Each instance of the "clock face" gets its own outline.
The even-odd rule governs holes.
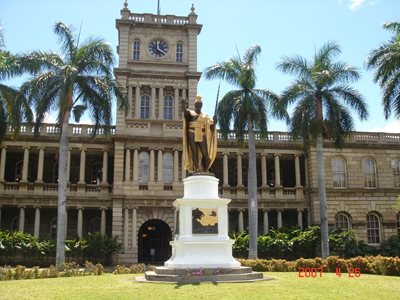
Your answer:
[[[168,48],[167,43],[161,40],[154,40],[149,43],[148,49],[151,55],[158,58],[162,57],[166,55],[168,51]]]

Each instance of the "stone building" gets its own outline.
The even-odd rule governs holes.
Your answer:
[[[127,87],[130,109],[126,115],[121,111],[117,112],[116,124],[110,137],[100,131],[96,138],[90,138],[94,128],[89,125],[70,125],[69,178],[67,202],[68,219],[67,236],[78,236],[97,231],[118,237],[125,250],[115,259],[120,263],[168,260],[171,251],[169,243],[175,232],[174,213],[172,202],[183,195],[183,180],[187,174],[182,169],[182,124],[180,110],[180,99],[190,99],[189,106],[193,105],[201,73],[197,71],[197,37],[202,30],[193,6],[188,16],[141,14],[131,13],[126,3],[116,24],[119,38],[118,52],[119,64],[115,71],[116,80]],[[352,228],[360,238],[372,245],[377,245],[392,235],[400,234],[400,215],[393,207],[396,196],[400,194],[400,134],[355,132],[340,151],[325,141],[325,166],[329,223],[331,227]],[[22,127],[20,136],[14,141],[10,132],[1,144],[0,173],[0,228],[4,230],[22,230],[44,238],[54,238],[56,234],[58,149],[59,128],[53,124],[42,124],[40,139],[35,139],[31,128]],[[265,140],[257,137],[257,178],[259,213],[259,233],[266,233],[272,228],[300,226],[319,223],[319,208],[317,190],[316,153],[314,147],[305,148],[284,132],[270,132]],[[212,169],[219,179],[220,195],[233,200],[229,205],[229,231],[241,231],[247,228],[247,148],[239,146],[233,134],[226,140],[219,139],[217,159]]]

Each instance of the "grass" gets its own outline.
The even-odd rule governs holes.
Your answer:
[[[310,278],[299,278],[297,273],[292,272],[286,273],[275,273],[263,273],[267,276],[274,278],[274,280],[248,283],[206,283],[181,285],[160,283],[139,283],[135,281],[135,275],[117,275],[107,274],[100,276],[74,277],[65,278],[7,281],[0,282],[0,299],[7,299],[116,299],[120,300],[125,299],[225,299],[330,299],[392,299],[400,299],[400,277],[379,276],[362,274],[360,278],[349,278],[347,274],[343,274],[340,278],[334,274],[323,273],[322,277]]]

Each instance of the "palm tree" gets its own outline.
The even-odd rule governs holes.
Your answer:
[[[29,104],[24,96],[19,91],[19,90],[4,83],[0,83],[0,141],[3,140],[7,131],[7,126],[10,126],[12,131],[14,132],[14,138],[19,132],[23,121],[31,122],[33,117]],[[2,81],[10,78],[19,73],[17,65],[17,57],[4,49],[4,41],[3,34],[0,27],[0,80]]]
[[[258,215],[257,190],[256,160],[255,139],[255,131],[259,131],[262,136],[266,137],[267,127],[267,117],[271,115],[282,118],[286,116],[286,111],[278,106],[278,96],[268,90],[255,88],[256,84],[255,63],[256,65],[258,55],[262,52],[260,46],[256,45],[248,49],[242,58],[238,57],[231,58],[226,61],[218,63],[206,69],[206,79],[220,78],[237,87],[238,89],[230,91],[226,94],[220,102],[217,109],[217,113],[221,134],[226,138],[232,124],[236,137],[239,141],[243,141],[245,134],[248,133],[248,149],[249,153],[248,164],[248,180],[247,187],[248,191],[249,237],[249,258],[257,258]]]
[[[332,59],[341,53],[339,46],[332,42],[328,42],[315,54],[311,63],[299,55],[293,58],[285,57],[276,67],[284,73],[294,75],[298,78],[286,88],[281,96],[282,105],[296,104],[293,114],[289,121],[290,130],[294,137],[301,137],[306,144],[315,140],[316,146],[318,190],[320,209],[322,258],[329,257],[327,205],[325,186],[323,148],[323,137],[333,139],[336,145],[340,147],[346,136],[354,128],[353,119],[348,108],[349,106],[356,111],[360,119],[366,119],[368,115],[366,105],[361,94],[350,86],[349,83],[357,80],[360,76],[356,69],[342,62],[336,62]]]
[[[56,256],[56,267],[60,268],[65,260],[66,210],[67,176],[67,157],[69,145],[68,134],[68,127],[71,114],[77,123],[84,112],[88,110],[95,125],[94,135],[100,125],[104,125],[105,131],[109,130],[111,122],[111,106],[115,94],[121,105],[126,105],[125,91],[113,80],[112,69],[114,58],[111,47],[102,40],[91,38],[79,46],[79,38],[74,37],[72,29],[59,21],[54,27],[54,33],[58,35],[61,46],[61,54],[36,51],[24,55],[20,60],[20,64],[24,70],[34,75],[31,79],[24,83],[21,88],[33,103],[36,115],[35,128],[35,133],[38,133],[46,113],[55,111],[58,115],[58,124],[60,128],[60,137],[58,179],[58,202]]]
[[[393,32],[394,36],[389,41],[384,43],[379,48],[372,50],[367,59],[367,69],[375,68],[376,70],[374,78],[374,82],[378,82],[383,90],[383,97],[382,102],[384,109],[385,118],[388,119],[393,109],[395,116],[400,120],[400,22],[390,22],[383,25],[384,28]]]

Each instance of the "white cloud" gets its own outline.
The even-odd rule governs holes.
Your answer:
[[[391,122],[382,127],[376,128],[370,131],[377,132],[395,133],[400,133],[400,120],[396,120],[392,122]]]
[[[350,0],[350,4],[349,6],[350,10],[354,11],[355,10],[362,6],[365,1],[366,0]]]

